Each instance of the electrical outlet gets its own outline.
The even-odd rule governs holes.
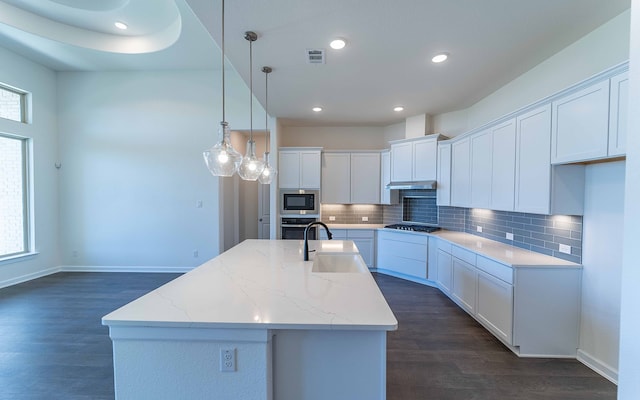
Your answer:
[[[367,222],[369,221],[368,216],[363,216],[362,219],[363,222]]]
[[[507,232],[506,235],[506,239],[509,240],[514,240],[514,236],[513,233],[511,233]]]
[[[477,232],[482,232],[483,230],[481,226],[477,226]]]
[[[203,208],[203,201],[201,200],[197,200],[196,204],[196,208]]]
[[[571,246],[562,244],[559,244],[559,252],[567,254],[571,254]]]
[[[78,252],[77,250],[73,250],[72,253],[72,257],[77,258],[78,256]]]
[[[197,249],[193,251],[193,257],[195,258],[199,257],[199,253]]]
[[[236,348],[220,348],[220,372],[236,372]]]
[[[335,221],[336,219],[336,217],[334,216],[329,216],[329,221]]]

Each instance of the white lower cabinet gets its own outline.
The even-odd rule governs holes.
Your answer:
[[[513,322],[513,286],[482,271],[479,271],[477,276],[478,282],[477,294],[476,317],[481,323],[495,335],[503,341],[510,344],[512,343]]]
[[[401,276],[405,275],[409,277],[427,279],[427,270],[428,236],[423,234],[414,234],[397,232],[379,231],[377,239],[377,261],[376,265],[379,270],[384,270]]]
[[[574,266],[557,266],[511,267],[464,248],[452,244],[444,240],[438,240],[437,248],[437,273],[436,282],[441,291],[467,312],[519,356],[538,357],[575,357],[578,345],[581,285],[581,268]]]
[[[474,266],[453,256],[452,263],[452,278],[453,278],[451,295],[458,304],[469,313],[473,315],[476,311],[476,303],[478,272]]]

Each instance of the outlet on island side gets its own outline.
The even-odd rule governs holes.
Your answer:
[[[236,372],[236,348],[220,348],[220,372]]]

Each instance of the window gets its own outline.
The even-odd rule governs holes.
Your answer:
[[[28,167],[28,139],[14,137],[0,134],[0,258],[17,255],[30,252],[29,239],[29,232]]]
[[[19,122],[26,122],[25,112],[26,106],[26,93],[8,87],[0,84],[0,118],[12,120]]]

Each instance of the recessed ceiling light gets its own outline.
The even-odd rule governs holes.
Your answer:
[[[323,110],[322,107],[316,107],[318,106],[314,107],[311,109],[315,112],[321,112]]]
[[[346,46],[346,42],[344,39],[338,38],[330,42],[330,47],[337,50],[342,49]]]
[[[443,62],[448,59],[448,54],[446,53],[441,53],[436,55],[432,58],[432,62],[435,63],[439,63]]]
[[[396,112],[400,112],[404,110],[404,107],[402,106],[397,106],[392,109]]]
[[[120,21],[118,21],[114,23],[115,27],[122,30],[126,30],[128,27],[129,26],[125,23]]]

